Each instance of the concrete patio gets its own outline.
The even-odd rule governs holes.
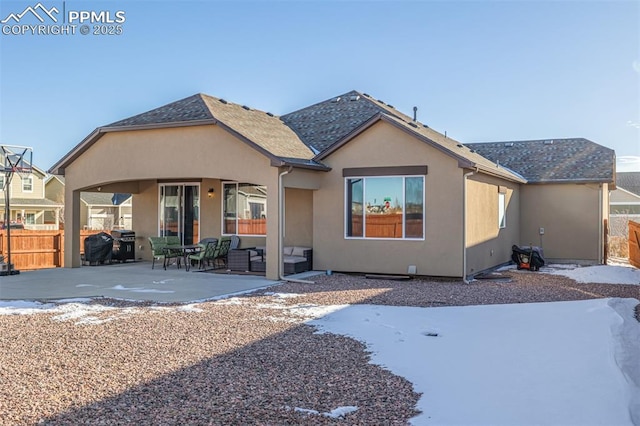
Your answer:
[[[81,298],[104,297],[140,301],[149,301],[163,303],[183,303],[211,299],[225,295],[253,290],[273,285],[278,283],[260,276],[221,274],[206,272],[200,272],[193,268],[188,272],[170,265],[165,271],[161,265],[152,270],[150,262],[141,262],[93,266],[84,266],[80,268],[61,268],[24,271],[17,275],[0,277],[0,300],[52,300],[72,298]]]

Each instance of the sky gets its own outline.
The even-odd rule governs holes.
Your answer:
[[[640,328],[633,312],[639,300],[615,298],[559,302],[424,308],[419,307],[372,305],[318,305],[294,302],[300,295],[292,293],[267,293],[271,302],[252,302],[252,298],[232,297],[213,302],[219,304],[254,304],[262,319],[310,324],[319,331],[344,335],[363,342],[371,354],[371,361],[408,380],[421,395],[417,407],[422,413],[410,420],[413,425],[485,424],[524,425],[632,425],[640,422],[640,363]],[[90,299],[69,299],[46,303],[22,300],[0,301],[0,315],[32,315],[42,313],[52,314],[51,321],[71,321],[80,326],[98,326],[131,316],[154,312],[188,312],[196,316],[202,310],[198,303],[167,307],[134,307],[120,308],[89,304]],[[575,280],[578,288],[581,282],[640,285],[640,271],[627,265],[604,265],[580,268],[575,265],[551,265],[543,268],[541,272],[561,274]],[[323,413],[313,406],[287,407],[308,416],[346,417],[360,408],[346,399],[343,404]],[[165,287],[168,283],[156,281],[150,284],[155,289]]]
[[[0,145],[32,146],[34,165],[47,170],[96,128],[200,92],[281,115],[355,89],[387,102],[410,116],[416,106],[419,121],[464,143],[490,141],[583,137],[616,150],[619,171],[640,170],[640,2],[634,1],[322,1],[84,1],[40,0],[43,7],[59,21],[55,23],[43,14],[45,28],[75,24],[75,34],[32,34],[21,26],[40,24],[32,14],[22,16],[18,24],[14,17],[39,1],[1,1],[0,21],[7,20],[0,34]],[[70,13],[94,12],[94,21],[81,22]],[[89,34],[81,35],[81,25],[88,25]],[[118,32],[100,36],[93,31]]]

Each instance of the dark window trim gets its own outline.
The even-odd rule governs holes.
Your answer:
[[[343,177],[373,177],[378,176],[385,177],[387,176],[428,175],[428,165],[418,165],[416,166],[401,166],[379,167],[346,168],[343,169],[342,173]]]

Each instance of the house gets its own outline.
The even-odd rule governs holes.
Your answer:
[[[433,276],[466,277],[510,261],[512,244],[538,243],[541,233],[545,252],[551,258],[597,263],[603,260],[602,222],[608,217],[608,187],[614,183],[614,151],[582,139],[577,145],[594,148],[589,157],[561,155],[562,147],[574,146],[566,139],[541,148],[547,157],[533,159],[520,171],[517,164],[483,155],[481,146],[466,146],[362,92],[352,91],[279,117],[272,114],[201,93],[96,129],[51,168],[53,174],[65,176],[65,225],[72,238],[65,238],[65,267],[79,267],[80,193],[101,191],[133,193],[133,227],[143,258],[150,259],[147,236],[178,235],[187,244],[209,236],[240,234],[242,247],[267,246],[266,277],[276,279],[281,275],[282,245],[312,246],[314,268],[375,273],[414,273]],[[535,167],[548,163],[571,170],[570,179],[551,177]],[[100,166],[106,156],[121,159],[109,168]],[[598,171],[584,174],[587,163]],[[544,205],[565,206],[547,210]]]
[[[11,179],[11,186],[9,190],[10,200],[10,222],[24,225],[24,229],[39,230],[57,230],[59,226],[59,220],[63,205],[46,197],[44,183],[47,177],[46,172],[34,165],[31,173],[23,175],[15,172]],[[6,217],[5,208],[5,202],[6,190],[5,185],[7,177],[5,174],[0,174],[0,222],[4,222]]]
[[[131,229],[132,225],[131,221],[132,199],[131,194],[116,194],[104,192],[81,192],[80,197],[81,201],[80,220],[81,229],[100,230],[125,229]],[[64,205],[64,195],[65,181],[64,177],[51,175],[45,182],[45,194],[47,198]]]
[[[640,172],[620,172],[616,174],[616,189],[610,193],[610,231],[612,236],[628,237],[628,221],[631,220],[636,222],[640,222]]]

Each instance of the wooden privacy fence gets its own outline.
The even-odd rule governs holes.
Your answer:
[[[629,250],[629,260],[632,265],[640,269],[640,223],[629,221],[629,236],[628,240]]]
[[[60,267],[64,266],[64,230],[52,231],[11,230],[11,260],[15,269],[22,270],[30,270],[48,268]],[[0,255],[7,257],[8,237],[5,229],[0,232]],[[81,254],[84,253],[84,239],[88,236],[101,232],[94,230],[84,230],[80,232],[80,246]]]

